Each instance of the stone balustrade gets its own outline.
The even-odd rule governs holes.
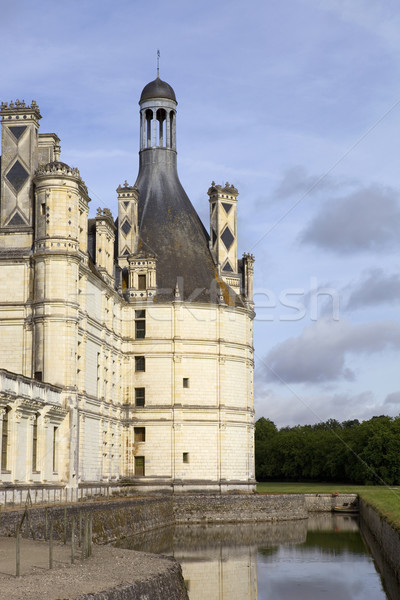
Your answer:
[[[40,401],[47,404],[54,404],[62,406],[62,389],[50,384],[39,382],[23,376],[15,374],[0,368],[0,396],[4,395],[15,399],[20,398]]]

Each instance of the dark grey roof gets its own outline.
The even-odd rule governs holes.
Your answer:
[[[221,288],[226,303],[235,304],[240,301],[234,292],[228,289],[224,282],[219,278],[209,247],[209,236],[181,184],[177,174],[175,152],[164,149],[148,149],[140,153],[140,167],[136,185],[139,191],[138,207],[139,227],[140,234],[138,251],[148,252],[156,255],[157,299],[170,300],[174,298],[174,291],[179,277],[180,292],[183,300],[191,299],[198,302],[219,302],[219,289]]]
[[[43,166],[43,168],[47,168],[52,169],[50,168],[60,169],[67,168],[65,169],[71,170],[71,167],[67,164],[63,162],[59,161],[51,161]]]
[[[155,80],[147,84],[143,89],[140,99],[139,103],[145,100],[156,98],[161,98],[170,99],[176,102],[176,98],[175,93],[172,87],[167,83],[163,81],[158,77]]]

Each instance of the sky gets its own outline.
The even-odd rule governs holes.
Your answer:
[[[135,0],[70,0],[66,4],[47,0],[10,2],[2,1],[0,23],[2,54],[0,101],[36,99],[42,115],[40,132],[55,132],[61,139],[61,160],[78,168],[90,192],[92,215],[98,207],[108,207],[117,215],[116,187],[125,181],[134,184],[138,167],[139,123],[138,102],[142,88],[156,76],[156,52],[160,49],[160,77],[173,86],[178,100],[177,131],[179,178],[205,225],[209,229],[208,187],[212,181],[234,184],[239,190],[238,205],[239,255],[246,251],[255,254],[255,416],[270,418],[279,427],[320,422],[331,418],[364,420],[380,414],[395,416],[400,413],[399,322],[400,290],[399,247],[400,219],[400,8],[396,0],[253,0],[230,0],[155,0],[151,3]]]

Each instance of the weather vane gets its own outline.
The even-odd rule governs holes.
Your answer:
[[[160,55],[160,51],[158,48],[157,53],[157,76],[159,79],[159,65]]]

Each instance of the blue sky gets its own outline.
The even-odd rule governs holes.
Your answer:
[[[138,101],[142,87],[156,76],[156,48],[161,50],[160,76],[174,87],[178,101],[177,137],[179,178],[208,228],[208,188],[211,181],[233,183],[239,190],[239,252],[250,251],[256,255],[255,287],[256,415],[270,417],[278,426],[311,423],[327,419],[365,419],[377,414],[397,415],[400,411],[399,353],[400,345],[400,279],[398,243],[400,227],[399,176],[400,138],[400,8],[395,0],[319,0],[177,1],[144,3],[138,1],[22,2],[3,3],[0,24],[2,51],[1,100],[37,100],[42,114],[41,132],[56,132],[61,139],[63,161],[79,168],[92,196],[92,210],[108,205],[116,216],[116,187],[126,179],[134,184],[138,165]]]

